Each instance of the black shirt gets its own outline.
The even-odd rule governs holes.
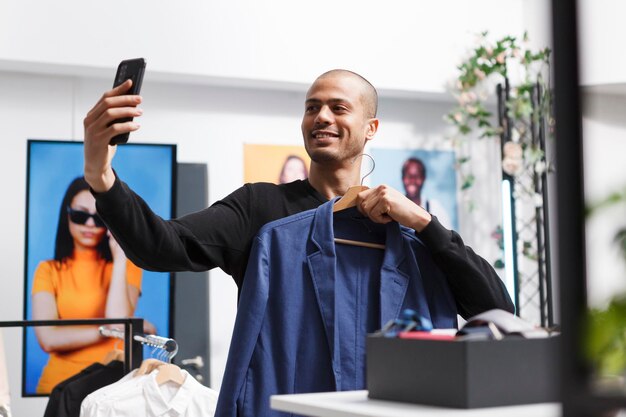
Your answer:
[[[64,390],[68,384],[100,369],[104,368],[104,365],[98,363],[94,363],[78,373],[59,383],[55,386],[49,396],[49,399],[44,413],[44,417],[56,417],[59,413],[59,404]]]
[[[86,368],[79,373],[71,377],[55,386],[50,396],[45,412],[44,417],[79,417],[81,403],[91,393],[103,387],[111,384],[117,381],[123,377],[123,363],[119,361],[113,361],[106,365],[96,363]]]
[[[58,411],[58,417],[79,417],[82,401],[90,394],[101,388],[114,383],[121,379],[124,375],[124,366],[123,362],[117,361],[112,362],[93,372],[85,375],[81,378],[72,381],[64,388],[59,402]]]
[[[268,222],[310,209],[316,208],[327,200],[305,180],[279,185],[267,183],[246,184],[225,198],[202,210],[171,221],[165,221],[153,213],[144,201],[124,183],[116,179],[114,186],[107,193],[96,193],[97,210],[129,258],[138,266],[145,269],[161,271],[206,270],[218,267],[233,277],[238,287],[242,286],[253,238],[261,227]]]
[[[311,186],[307,180],[278,185],[267,183],[246,184],[225,198],[198,212],[173,220],[167,221],[154,214],[147,204],[117,177],[113,187],[105,193],[94,193],[97,210],[128,257],[141,268],[159,271],[199,271],[219,267],[234,278],[237,286],[241,290],[253,239],[261,227],[268,222],[310,209],[316,208],[328,200]],[[436,263],[447,277],[460,314],[466,318],[493,308],[500,308],[513,312],[513,305],[503,284],[490,264],[467,247],[457,233],[446,229],[434,218],[418,236],[429,248]]]

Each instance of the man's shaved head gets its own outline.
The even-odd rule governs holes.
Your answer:
[[[359,82],[361,86],[361,100],[364,107],[366,116],[370,118],[375,118],[377,114],[378,100],[378,94],[374,86],[366,79],[357,73],[343,69],[334,69],[324,73],[317,78],[316,81],[327,77],[338,76],[344,76],[351,77]]]

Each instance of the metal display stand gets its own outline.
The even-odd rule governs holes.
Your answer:
[[[160,349],[164,352],[161,356],[170,364],[172,359],[178,352],[178,343],[173,339],[155,335],[137,333],[133,333],[132,340],[133,343],[138,342],[141,344]],[[98,331],[102,336],[124,340],[127,340],[126,332],[121,330],[108,328],[101,326]]]
[[[138,329],[143,330],[143,319],[139,318],[127,318],[123,319],[87,319],[65,320],[31,320],[9,321],[0,321],[0,328],[18,327],[25,328],[29,327],[52,326],[100,325],[119,324],[124,325],[124,340],[131,343],[124,343],[124,374],[128,373],[132,370],[138,368],[142,362],[143,358],[143,350],[141,341],[129,337],[129,335],[144,335]],[[22,363],[22,373],[25,374],[25,362]],[[23,391],[21,396],[27,396]]]
[[[509,198],[511,210],[509,227],[512,232],[511,242],[504,242],[512,245],[512,268],[515,291],[516,314],[531,322],[540,323],[542,327],[554,325],[552,285],[550,258],[550,246],[548,217],[547,170],[538,175],[534,167],[525,167],[519,175],[513,176],[503,171],[502,178],[509,183],[509,195],[502,198]],[[516,129],[526,136],[518,141],[528,144],[545,156],[546,147],[545,140],[545,130],[546,122],[541,114],[543,92],[539,84],[535,85],[531,93],[532,114],[528,120],[513,121],[509,116],[507,106],[510,95],[510,85],[507,77],[505,83],[497,85],[498,111],[498,122],[502,129],[501,138],[501,147],[513,140],[513,123],[523,124]]]

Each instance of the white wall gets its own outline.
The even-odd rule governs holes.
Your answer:
[[[0,134],[4,148],[0,158],[0,176],[3,180],[3,187],[7,197],[3,199],[0,227],[3,232],[1,261],[4,266],[0,281],[0,319],[5,320],[21,320],[23,311],[24,237],[26,187],[26,138],[71,138],[74,114],[71,95],[72,85],[71,80],[51,77],[46,78],[11,74],[0,74]],[[45,401],[40,399],[24,400],[19,399],[21,383],[21,333],[15,329],[7,329],[4,334],[12,398],[12,403],[16,409],[15,416],[42,415],[41,407],[45,406]]]
[[[619,0],[578,0],[578,15],[580,30],[579,38],[580,52],[580,69],[581,85],[592,86],[607,84],[626,84],[626,56],[623,52],[623,41],[626,37],[626,25],[624,25],[624,19],[626,15],[626,2]]]
[[[523,28],[528,31],[529,37],[529,47],[533,50],[538,50],[547,47],[552,47],[552,25],[551,2],[544,0],[524,0],[523,9]]]
[[[584,110],[583,126],[584,144],[585,188],[588,203],[600,202],[614,192],[623,192],[626,188],[626,171],[624,167],[624,156],[626,152],[626,96],[588,93],[583,96]],[[626,227],[625,204],[624,203],[599,211],[589,219],[587,225],[587,249],[588,295],[590,304],[597,307],[605,307],[607,302],[616,295],[626,293],[626,265],[614,240],[617,230]]]
[[[23,70],[44,68],[40,64],[56,64],[65,67],[48,69],[73,72],[107,70],[109,74],[120,59],[138,56],[146,57],[152,74],[184,76],[201,76],[216,82],[223,78],[227,79],[307,83],[322,72],[331,68],[346,67],[361,73],[382,89],[440,93],[475,34],[487,29],[495,36],[521,33],[522,0],[442,0],[436,1],[390,0],[384,3],[374,0],[321,0],[311,3],[283,0],[253,0],[219,1],[189,0],[175,3],[151,0],[92,2],[73,0],[46,2],[35,0],[0,0],[0,67]]]
[[[626,14],[626,3],[619,0],[578,0],[580,29],[580,56],[581,84],[585,86],[583,97],[583,122],[585,187],[586,197],[589,204],[600,201],[612,193],[622,191],[626,185],[626,171],[623,164],[626,151],[626,122],[624,118],[626,111],[626,58],[622,52],[622,44],[626,36],[624,21]],[[587,220],[587,258],[588,294],[590,305],[597,307],[606,307],[606,303],[614,296],[626,293],[626,265],[613,238],[618,229],[625,226],[624,203],[599,212]]]

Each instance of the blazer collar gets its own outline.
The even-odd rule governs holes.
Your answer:
[[[319,252],[324,256],[329,256],[334,258],[336,256],[334,238],[333,223],[334,225],[333,207],[335,202],[339,197],[325,203],[318,207],[315,212],[312,224],[311,241],[315,249],[310,249],[309,254]],[[405,258],[405,243],[402,238],[402,233],[400,225],[396,222],[391,222],[386,225],[386,248],[383,266],[394,270],[398,268],[402,269]],[[349,208],[348,210],[358,210],[355,208]]]

